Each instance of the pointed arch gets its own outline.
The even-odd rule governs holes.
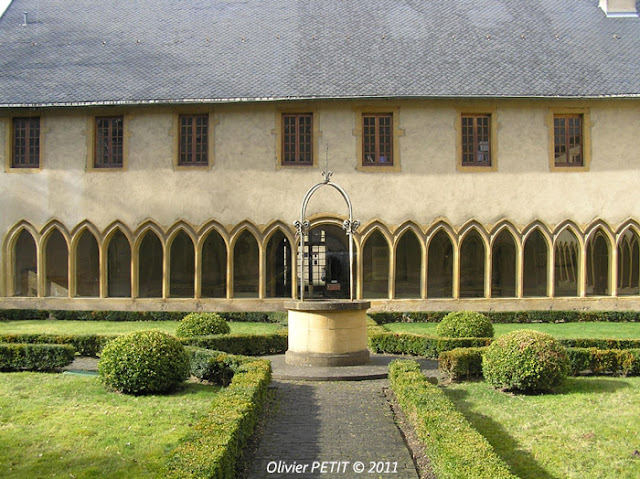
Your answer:
[[[516,297],[516,267],[519,249],[517,234],[514,234],[515,228],[509,225],[505,225],[494,230],[491,243],[491,297]]]
[[[635,221],[628,221],[618,230],[617,239],[617,295],[621,296],[636,295],[640,294],[640,229]]]
[[[233,255],[233,297],[259,297],[260,281],[260,266],[259,233],[256,227],[246,221],[245,223],[236,228],[232,236],[231,240]]]
[[[164,273],[164,264],[165,246],[162,240],[162,230],[154,224],[148,223],[138,229],[134,246],[137,258],[137,265],[138,297],[145,298],[161,298],[163,295]]]
[[[140,245],[144,238],[149,232],[153,232],[157,238],[162,241],[165,236],[165,233],[162,227],[152,220],[148,219],[142,223],[138,226],[133,234],[133,249],[138,252]]]
[[[67,297],[69,294],[69,238],[65,228],[59,222],[52,222],[44,229],[41,241],[41,250],[44,254],[43,262],[44,296]]]
[[[457,245],[454,239],[453,230],[445,224],[441,224],[436,228],[431,230],[427,239],[427,249],[428,253],[427,262],[427,298],[449,298],[453,297],[454,268]]]
[[[586,245],[586,294],[590,296],[611,295],[611,260],[610,260],[613,241],[611,233],[606,231],[602,225],[599,224],[591,229],[585,237]]]
[[[523,276],[523,297],[543,297],[548,295],[548,283],[551,242],[548,232],[544,230],[541,226],[537,224],[527,228],[524,237],[522,278]]]
[[[595,219],[585,228],[584,241],[585,245],[588,243],[592,236],[593,236],[599,232],[602,234],[606,235],[607,238],[610,244],[615,244],[615,236],[613,231],[608,223],[601,219]]]
[[[395,259],[395,287],[394,298],[420,298],[422,289],[422,267],[424,263],[425,243],[420,231],[412,224],[407,224],[396,232],[396,240],[393,246],[393,256]]]
[[[283,230],[281,225],[272,225],[267,231],[265,235],[265,245],[262,247],[265,252],[265,297],[291,297],[292,293],[292,272],[293,268],[292,259],[292,246],[293,244],[291,235],[287,234],[287,230]]]
[[[195,295],[195,274],[196,270],[195,257],[195,234],[191,228],[180,222],[172,226],[168,234],[167,244],[164,250],[169,252],[168,262],[166,259],[164,264],[168,266],[168,282],[169,296],[176,298],[193,298]]]
[[[363,298],[388,298],[389,294],[389,268],[391,244],[392,244],[390,236],[381,226],[376,224],[371,226],[362,237],[362,253],[361,257],[363,273],[362,278],[362,294]]]
[[[554,232],[554,289],[556,297],[568,296],[569,297],[579,296],[580,292],[579,284],[581,273],[581,256],[582,246],[581,237],[578,229],[573,222],[568,221],[559,225]]]
[[[485,297],[485,278],[487,249],[488,245],[486,234],[483,237],[483,230],[475,223],[469,224],[461,230],[459,251],[460,259],[459,265],[460,289],[460,297]]]
[[[225,229],[216,223],[212,222],[202,229],[199,235],[199,249],[201,253],[201,297],[222,298],[226,297],[227,293],[228,238]]]
[[[535,220],[529,224],[523,229],[521,234],[523,246],[528,238],[528,237],[536,231],[543,236],[546,242],[549,249],[552,247],[552,233],[550,228],[544,223],[538,220]]]
[[[75,285],[75,296],[84,297],[100,297],[100,263],[101,251],[98,239],[100,236],[98,229],[91,223],[86,221],[74,228],[71,240],[72,268]]]
[[[457,249],[458,243],[458,235],[456,231],[453,227],[448,221],[444,219],[440,219],[428,228],[425,235],[426,239],[427,247],[428,247],[431,240],[440,230],[446,233],[453,245],[454,249]]]
[[[31,224],[27,222],[21,222],[12,228],[7,236],[8,258],[11,258],[11,266],[10,277],[12,289],[10,294],[14,296],[31,297],[38,296],[38,255],[37,240],[38,236],[35,230]]]
[[[124,229],[120,223],[116,222],[106,229],[104,235],[104,251],[106,251],[106,284],[107,288],[106,295],[109,297],[131,297],[132,260],[131,239],[131,235],[127,228]]]

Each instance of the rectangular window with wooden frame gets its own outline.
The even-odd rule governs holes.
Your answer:
[[[40,118],[13,118],[13,144],[11,168],[39,168],[40,164]]]
[[[201,115],[183,115],[179,116],[180,134],[179,157],[178,166],[208,166],[208,114]]]
[[[584,166],[583,149],[583,118],[581,114],[572,114],[570,115],[554,115],[554,160],[555,166],[580,167]]]
[[[123,168],[124,134],[124,121],[122,116],[116,117],[97,117],[95,120],[95,147],[94,168]]]
[[[282,115],[282,165],[313,165],[313,113],[286,113]]]
[[[363,166],[393,166],[393,113],[365,113],[362,117],[362,150],[363,154],[362,163]]]
[[[470,115],[464,114],[461,118],[462,152],[462,166],[491,166],[492,161],[491,142],[491,115],[487,114],[478,114]]]

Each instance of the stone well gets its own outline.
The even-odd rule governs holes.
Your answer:
[[[292,301],[284,304],[288,311],[288,349],[285,356],[285,362],[289,365],[323,367],[361,365],[369,362],[369,352],[367,348],[367,335],[366,314],[371,302],[365,301],[333,300],[307,300],[303,301]]]

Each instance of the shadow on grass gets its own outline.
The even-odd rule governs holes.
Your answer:
[[[555,394],[562,394],[566,395],[573,394],[596,393],[614,393],[632,386],[622,377],[604,376],[582,376],[584,377],[568,378],[565,383],[554,391]]]
[[[517,441],[498,423],[489,417],[471,410],[472,404],[466,400],[468,392],[461,390],[453,390],[445,388],[444,391],[447,396],[467,419],[471,425],[485,437],[497,453],[506,463],[514,474],[523,479],[559,479],[539,465],[530,453],[522,449]]]

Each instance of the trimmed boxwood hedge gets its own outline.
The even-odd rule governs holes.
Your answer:
[[[420,368],[416,361],[392,361],[389,368],[389,379],[391,387],[406,417],[411,421],[419,439],[424,445],[435,475],[440,479],[468,478],[481,479],[517,479],[483,436],[475,430],[449,400],[438,386],[429,383],[426,377],[420,373]]]
[[[271,367],[269,361],[250,358],[233,357],[214,351],[204,351],[193,355],[192,373],[202,372],[207,376],[213,363],[218,361],[222,363],[221,369],[229,368],[227,374],[232,374],[232,380],[228,387],[216,394],[208,414],[194,425],[189,436],[170,453],[163,477],[170,478],[211,478],[224,479],[236,477],[236,469],[248,440],[254,433],[256,425],[264,408],[267,396],[268,386],[271,380]],[[208,355],[210,361],[208,366],[203,366]]]
[[[227,353],[251,356],[256,356],[285,353],[288,347],[288,336],[286,331],[282,331],[269,334],[239,334],[200,336],[189,338],[180,338],[185,345],[227,352]]]
[[[491,338],[443,338],[434,336],[406,333],[399,333],[386,332],[369,334],[368,341],[368,346],[374,353],[407,354],[429,358],[436,359],[441,352],[459,348],[488,346],[491,342]]]
[[[286,330],[269,334],[241,334],[202,336],[180,339],[185,346],[194,346],[248,356],[255,356],[284,353],[288,346],[288,338]],[[0,336],[0,343],[35,343],[68,344],[74,347],[79,356],[98,356],[107,343],[122,335],[81,335],[27,334],[5,334]]]
[[[108,342],[118,337],[120,335],[109,335],[87,334],[74,335],[66,334],[61,335],[51,334],[2,334],[0,337],[0,344],[4,343],[53,344],[67,344],[73,346],[79,356],[97,356]]]
[[[52,317],[58,320],[97,321],[179,321],[190,312],[150,311],[99,311],[83,310],[79,311],[71,310],[46,310],[24,309],[0,309],[0,321],[29,320],[42,320]],[[221,312],[217,313],[227,321],[240,322],[259,322],[282,323],[286,322],[287,312]]]
[[[75,350],[71,345],[48,344],[20,344],[0,343],[0,371],[53,371],[68,365],[74,360],[75,354]]]
[[[183,345],[177,338],[159,330],[144,330],[130,332],[111,341],[105,346],[98,364],[98,370],[101,382],[108,389],[132,395],[163,394],[176,390],[190,375],[190,358]]]
[[[229,334],[231,331],[230,327],[223,317],[216,313],[206,312],[201,312],[197,313],[189,313],[179,322],[176,331],[176,336],[181,337],[190,337],[206,335]]]
[[[566,348],[570,364],[570,371],[574,376],[589,370],[593,374],[634,375],[640,375],[640,349],[617,350],[613,349],[581,348]],[[486,348],[460,348],[449,351],[442,352],[439,357],[439,369],[441,376],[453,381],[482,377],[482,355]]]
[[[574,311],[542,310],[540,311],[512,311],[508,312],[480,311],[493,323],[541,323],[576,322],[640,322],[640,311]],[[375,312],[369,313],[370,317],[379,324],[398,322],[439,322],[450,312],[446,311],[442,312]]]
[[[440,337],[450,338],[473,337],[494,337],[494,331],[493,324],[484,314],[471,311],[459,311],[450,313],[443,318],[436,328],[436,335]]]

